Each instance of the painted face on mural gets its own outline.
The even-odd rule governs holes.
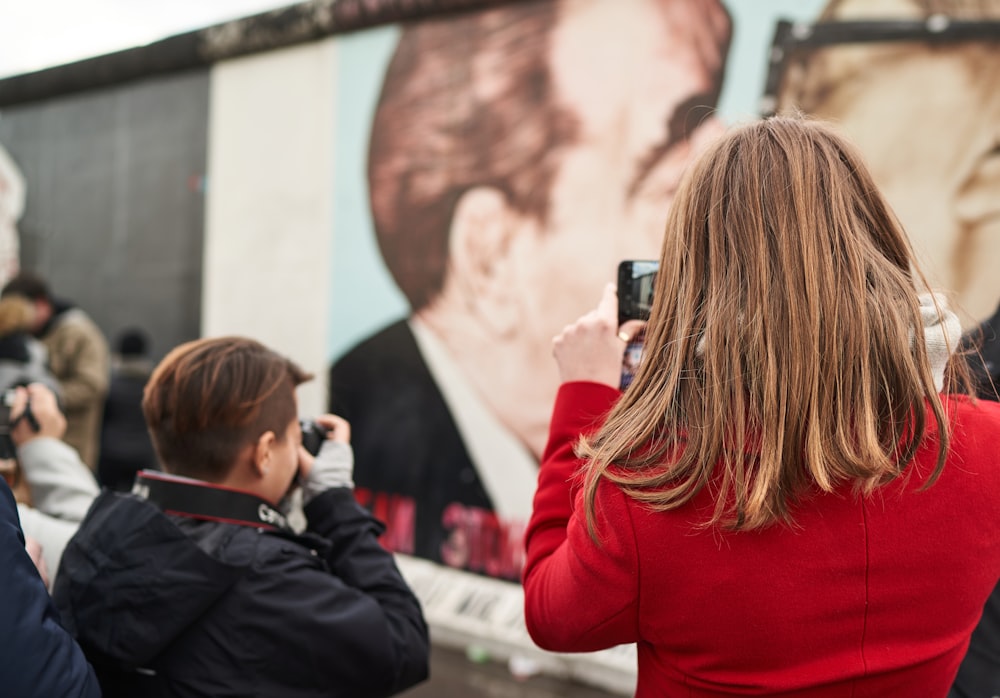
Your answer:
[[[553,36],[550,67],[560,103],[576,118],[577,137],[561,151],[550,193],[546,220],[529,219],[510,250],[518,335],[522,344],[517,348],[521,385],[508,387],[508,394],[517,396],[516,404],[501,406],[536,453],[543,447],[549,410],[559,381],[550,355],[552,337],[596,303],[605,284],[615,279],[616,266],[623,259],[658,259],[666,214],[681,175],[694,154],[722,130],[713,112],[729,26],[727,13],[716,3],[635,1],[626,3],[586,2],[567,4]],[[598,41],[599,36],[628,37],[627,41]]]
[[[791,79],[782,96],[781,106],[796,105],[814,115],[837,122],[852,137],[867,158],[875,178],[907,230],[920,263],[932,286],[953,292],[956,304],[966,326],[990,316],[1000,300],[1000,277],[994,272],[1000,249],[1000,47],[966,41],[932,47],[917,42],[893,44],[845,45],[818,51],[808,58],[803,73]],[[911,0],[838,0],[829,4],[823,18],[841,20],[898,18],[922,19],[933,10]],[[963,19],[1000,19],[1000,3],[968,3],[968,11],[976,14]]]
[[[392,535],[409,532],[400,548],[452,564],[517,578],[520,544],[559,380],[551,342],[561,329],[592,308],[624,258],[658,258],[668,209],[681,176],[694,154],[722,129],[713,115],[730,38],[730,16],[718,0],[546,0],[505,3],[479,11],[412,22],[403,27],[385,73],[370,130],[367,177],[373,226],[383,261],[410,306],[411,316],[376,333],[336,360],[330,371],[331,409],[352,420],[359,490],[402,499],[411,517],[393,516]]]

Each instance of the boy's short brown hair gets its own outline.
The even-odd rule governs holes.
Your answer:
[[[196,340],[176,347],[156,367],[145,388],[142,407],[155,448],[165,470],[175,474],[216,482],[226,476],[242,449],[256,442],[260,435],[270,430],[283,440],[287,427],[296,417],[295,387],[313,377],[293,362],[249,338],[231,336]]]

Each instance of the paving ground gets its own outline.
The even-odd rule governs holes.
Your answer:
[[[431,658],[431,677],[429,681],[400,695],[407,698],[622,698],[619,694],[608,693],[588,686],[543,676],[536,676],[523,680],[517,680],[511,674],[506,664],[490,661],[479,663],[470,661],[464,653],[434,646]]]

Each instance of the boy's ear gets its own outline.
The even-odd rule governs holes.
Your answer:
[[[272,451],[277,439],[273,431],[266,431],[258,439],[253,449],[253,465],[259,477],[262,477],[269,471]]]
[[[515,279],[513,272],[514,263],[510,256],[511,245],[518,230],[517,223],[520,217],[510,206],[505,195],[497,188],[484,186],[467,190],[457,202],[451,224],[449,238],[449,273],[468,308],[495,336],[507,336],[518,328],[519,313],[513,286]]]

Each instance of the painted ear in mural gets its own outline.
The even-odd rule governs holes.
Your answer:
[[[457,298],[491,336],[507,337],[517,329],[519,318],[515,289],[514,259],[511,254],[511,248],[518,231],[520,217],[509,205],[503,193],[494,187],[476,187],[463,194],[456,207],[452,220],[449,239],[449,278],[445,286],[462,296]]]
[[[965,280],[969,287],[963,290],[966,296],[977,301],[977,307],[992,308],[1000,301],[996,296],[995,272],[997,262],[1000,258],[1000,144],[995,143],[989,151],[977,159],[971,172],[958,191],[955,207],[961,227],[961,241],[956,250],[956,263],[963,272],[955,277]],[[976,317],[977,322],[984,318]]]

